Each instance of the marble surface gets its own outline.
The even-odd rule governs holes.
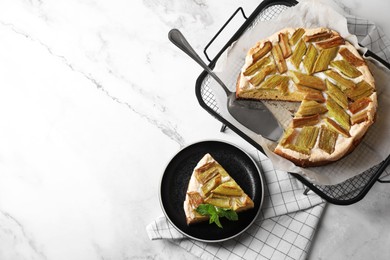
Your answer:
[[[260,1],[248,0],[214,1],[210,0],[164,0],[108,1],[86,0],[54,1],[46,0],[17,0],[13,1],[0,1],[0,259],[194,259],[192,255],[166,241],[148,241],[144,226],[162,213],[158,198],[158,192],[161,174],[168,161],[183,146],[204,139],[218,139],[237,142],[236,136],[219,133],[220,124],[198,105],[194,92],[194,84],[202,69],[167,41],[167,32],[174,27],[181,29],[199,53],[232,12],[240,5],[249,15]],[[383,259],[390,254],[390,226],[387,219],[390,214],[390,192],[387,185],[377,183],[362,201],[347,207],[328,205],[311,250],[309,259]],[[388,17],[390,2],[377,0],[350,0],[342,2],[351,12],[374,21],[390,36],[390,23]]]

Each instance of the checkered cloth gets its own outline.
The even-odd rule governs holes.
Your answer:
[[[303,192],[305,188],[302,184],[286,172],[275,170],[270,160],[257,150],[249,152],[262,167],[265,179],[265,197],[261,213],[253,225],[238,237],[221,243],[205,243],[186,238],[173,227],[164,216],[158,218],[146,227],[147,234],[151,240],[167,239],[183,248],[189,252],[203,259],[305,259],[307,254],[317,226],[325,207],[325,202],[317,195],[311,192],[305,196]],[[390,63],[390,42],[379,28],[373,23],[364,19],[351,16],[347,16],[349,32],[356,35],[360,43],[386,61]]]
[[[386,36],[383,31],[379,28],[372,22],[362,18],[358,18],[353,16],[347,16],[347,23],[349,32],[356,35],[360,44],[368,49],[377,55],[384,60],[390,63],[390,40]]]

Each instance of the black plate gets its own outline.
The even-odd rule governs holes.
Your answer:
[[[161,180],[160,200],[163,211],[170,222],[178,231],[189,237],[200,241],[209,242],[220,242],[234,237],[240,234],[248,228],[255,220],[260,210],[264,195],[263,183],[259,168],[251,157],[246,153],[237,147],[231,144],[219,141],[203,141],[187,146],[174,156],[167,166]],[[187,226],[183,205],[189,181],[194,168],[199,161],[206,153],[210,153],[225,169],[231,176],[254,201],[254,208],[244,212],[239,213],[239,221],[230,221],[224,218],[221,219],[222,229],[213,224],[211,225],[205,222]]]

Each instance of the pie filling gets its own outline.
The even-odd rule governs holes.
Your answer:
[[[361,140],[369,127],[374,121],[377,108],[377,98],[374,79],[366,63],[355,48],[335,31],[325,28],[286,28],[259,42],[249,50],[237,81],[236,88],[237,99],[270,100],[300,102],[299,109],[295,112],[291,123],[286,129],[274,152],[292,161],[297,165],[302,167],[323,165],[338,160],[352,151]]]

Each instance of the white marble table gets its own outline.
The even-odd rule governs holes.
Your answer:
[[[199,106],[194,94],[194,85],[201,69],[168,42],[167,33],[173,27],[181,29],[199,52],[234,10],[241,5],[249,15],[260,2],[253,0],[212,1],[208,0],[80,1],[16,0],[0,2],[0,259],[193,259],[191,255],[168,242],[148,240],[145,230],[147,224],[162,213],[158,199],[160,177],[167,162],[184,145],[204,139],[232,140],[231,136],[219,132],[220,124]],[[388,184],[377,184],[361,202],[347,207],[328,205],[310,253],[310,259],[383,259],[390,254],[390,193]],[[374,21],[390,36],[389,2],[378,0],[349,0],[342,3],[356,14]]]

